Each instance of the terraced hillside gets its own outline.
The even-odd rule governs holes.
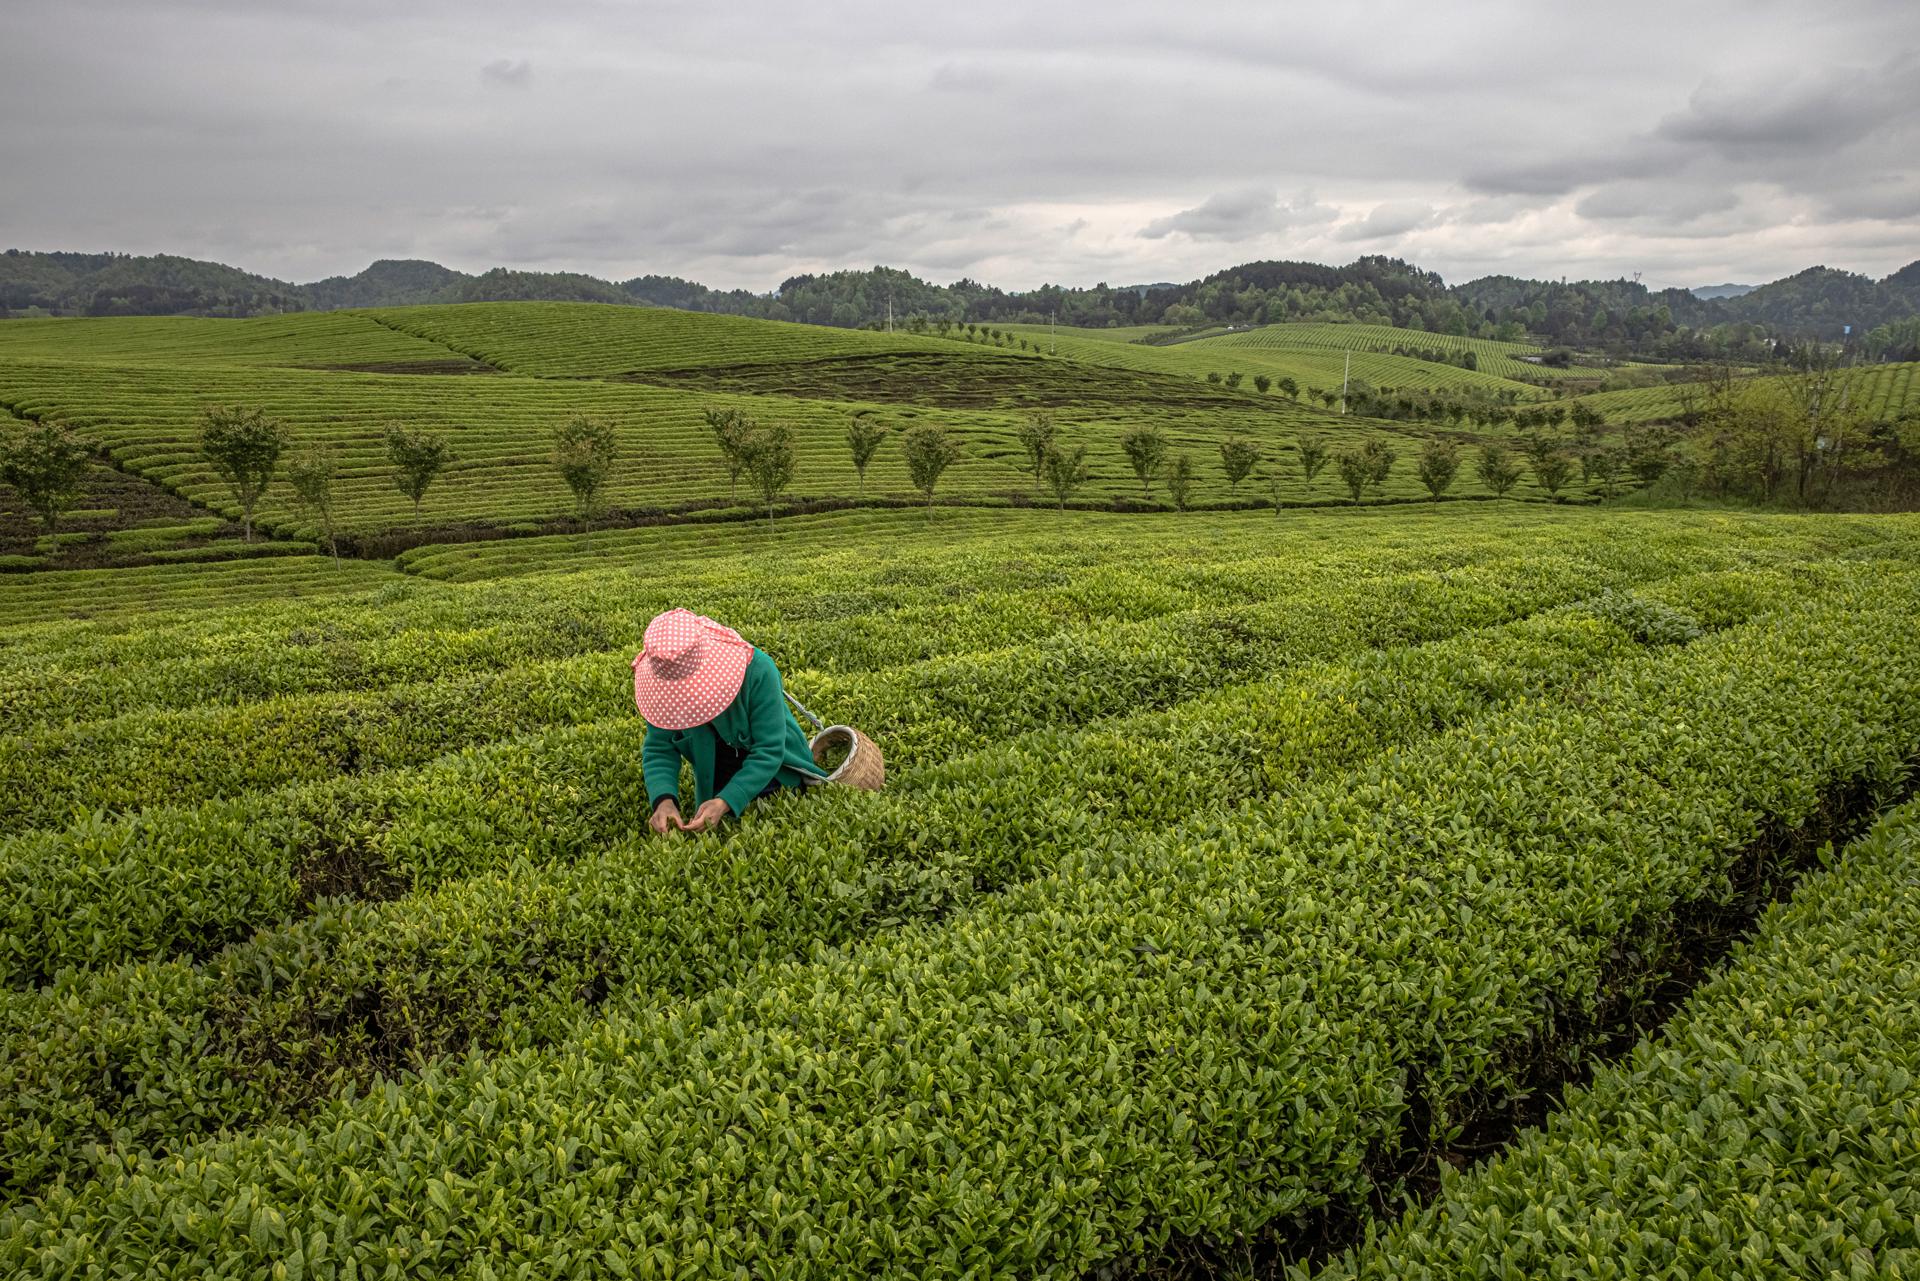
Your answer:
[[[883,445],[862,484],[844,442],[855,415],[873,416],[895,435],[922,421],[948,427],[963,451],[940,485],[941,497],[964,502],[1042,502],[1016,436],[1029,414],[1051,414],[1065,449],[1086,446],[1088,475],[1076,503],[1166,502],[1165,486],[1142,487],[1119,445],[1127,431],[1151,425],[1193,463],[1191,502],[1333,502],[1345,492],[1331,469],[1310,480],[1297,465],[1300,438],[1320,435],[1334,451],[1379,439],[1403,460],[1372,496],[1407,500],[1425,495],[1411,463],[1431,433],[1473,444],[1473,433],[1357,421],[1276,395],[1207,384],[1189,350],[1082,341],[1099,359],[1066,358],[931,338],[829,329],[660,310],[572,304],[476,304],[233,321],[133,319],[34,321],[0,327],[0,409],[65,425],[100,447],[116,468],[200,509],[168,535],[76,526],[73,546],[103,564],[126,542],[125,563],[244,549],[202,547],[207,531],[241,510],[197,446],[202,412],[211,404],[257,405],[289,427],[294,447],[323,443],[336,453],[335,516],[350,545],[380,548],[479,532],[527,533],[567,525],[572,499],[549,459],[551,431],[571,414],[587,413],[612,423],[622,444],[605,496],[614,522],[743,514],[750,497],[729,476],[704,419],[708,410],[735,409],[792,427],[798,447],[797,473],[783,496],[789,504],[908,501],[915,495],[898,442]],[[417,514],[395,484],[384,438],[393,424],[445,434],[454,459]],[[269,488],[257,512],[261,526],[280,537],[312,541],[319,532],[282,479]],[[1263,462],[1243,485],[1230,486],[1220,465],[1219,444],[1238,435],[1260,447]],[[22,507],[14,570],[61,565],[60,545],[32,542]],[[1450,492],[1472,498],[1486,493],[1468,467]],[[1540,496],[1524,479],[1515,496]],[[1141,368],[1115,367],[1147,352]]]
[[[0,1180],[0,1267],[9,1275],[916,1275],[1151,1273],[1259,1253],[1278,1266],[1308,1257],[1314,1224],[1388,1222],[1450,1145],[1625,1036],[1683,958],[1689,920],[1789,883],[1818,841],[1849,837],[1901,790],[1920,747],[1920,528],[1912,517],[1774,517],[1473,503],[1317,513],[856,512],[794,520],[777,540],[741,524],[419,548],[399,574],[362,565],[314,582],[288,564],[135,569],[0,609]],[[875,735],[889,755],[889,790],[772,797],[717,835],[649,838],[628,661],[650,614],[673,604],[722,618],[774,655],[800,698]],[[1906,877],[1863,864],[1850,901],[1808,900],[1827,954],[1884,949]],[[1779,1037],[1766,1052],[1811,1109],[1880,1142],[1854,1073],[1824,1072],[1824,1042]],[[1852,1195],[1778,1219],[1776,1238],[1816,1258],[1832,1222],[1909,1193],[1898,1159],[1844,1162]],[[1613,1215],[1612,1186],[1520,1147],[1525,1195],[1559,1191],[1557,1214]],[[1836,1012],[1884,1030],[1845,1042],[1868,1069],[1904,1054],[1897,988]],[[1789,1007],[1792,965],[1727,982]],[[1830,1178],[1841,1158],[1802,1149],[1780,1185]],[[1442,1257],[1447,1239],[1391,1238],[1383,1258]],[[1728,999],[1707,988],[1696,1026],[1711,1027]]]
[[[1040,344],[1040,348],[1079,362],[1204,379],[1240,372],[1247,383],[1261,373],[1276,381],[1290,377],[1303,389],[1338,390],[1347,371],[1346,348],[1319,336],[1318,330],[1371,329],[1399,337],[1379,348],[1375,338],[1366,338],[1353,347],[1352,376],[1377,388],[1482,394],[1530,399],[1542,396],[1541,388],[1510,376],[1521,372],[1510,359],[1507,375],[1392,354],[1392,347],[1423,339],[1431,336],[1377,327],[1281,325],[1230,335],[1159,345],[1113,339],[1113,331],[1052,329],[1042,326],[1011,326],[1006,329]],[[1293,330],[1302,331],[1303,341],[1288,341]]]
[[[1676,420],[1690,407],[1699,408],[1704,398],[1699,386],[1681,384],[1598,393],[1578,398],[1612,422],[1623,423]],[[1863,366],[1851,375],[1856,402],[1871,420],[1890,420],[1920,409],[1920,365],[1912,362]]]

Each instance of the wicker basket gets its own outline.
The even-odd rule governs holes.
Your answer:
[[[829,751],[844,745],[847,749],[846,758],[827,777],[827,781],[869,791],[880,791],[884,784],[885,771],[884,760],[879,748],[865,735],[851,726],[836,725],[824,728],[810,740],[810,748],[817,764],[822,764]]]

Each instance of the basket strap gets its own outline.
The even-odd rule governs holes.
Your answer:
[[[823,721],[802,704],[789,692],[783,689],[783,693],[786,698],[806,719],[812,723],[816,730],[824,730],[825,726]]]

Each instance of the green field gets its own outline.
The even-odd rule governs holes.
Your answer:
[[[186,504],[171,523],[136,520],[138,505],[95,491],[82,504],[104,515],[67,536],[98,564],[252,554],[234,539],[241,509],[197,448],[201,413],[212,404],[255,404],[288,425],[294,446],[325,444],[337,453],[336,516],[340,531],[362,539],[409,531],[412,542],[478,527],[526,534],[568,517],[572,500],[547,458],[551,429],[576,412],[613,423],[623,444],[605,496],[617,523],[726,510],[737,516],[748,497],[730,484],[702,414],[730,407],[793,427],[800,457],[787,502],[908,501],[914,494],[898,443],[883,446],[862,487],[848,457],[843,434],[855,414],[874,415],[896,434],[920,422],[940,422],[961,442],[962,456],[940,483],[943,499],[998,504],[1040,500],[1014,438],[1028,414],[1051,413],[1066,447],[1086,445],[1090,476],[1076,503],[1167,502],[1166,488],[1143,490],[1118,445],[1127,430],[1154,425],[1195,462],[1192,503],[1203,506],[1260,500],[1320,504],[1346,498],[1332,468],[1309,484],[1295,463],[1300,436],[1317,433],[1335,450],[1380,438],[1401,460],[1374,497],[1404,500],[1425,496],[1411,463],[1430,434],[1423,426],[1362,421],[1272,393],[1207,384],[1212,358],[1199,342],[1163,347],[1067,336],[1058,357],[927,337],[839,330],[654,309],[536,303],[410,308],[236,321],[141,319],[27,321],[0,327],[0,410],[62,424],[102,450],[120,472]],[[394,484],[384,434],[394,423],[445,433],[455,456],[417,516]],[[60,550],[35,538],[27,514],[0,491],[0,532],[10,536],[11,568],[58,568]],[[283,538],[313,541],[319,534],[281,479],[267,491],[256,514],[261,527]],[[1219,442],[1237,434],[1258,443],[1266,457],[1253,478],[1232,490],[1219,469]],[[1461,382],[1500,380],[1399,357],[1363,355],[1357,368],[1384,380],[1417,365]],[[1451,495],[1486,496],[1470,467],[1463,467]],[[1314,358],[1285,355],[1273,366],[1307,374]],[[1440,432],[1471,448],[1472,432]],[[1528,477],[1514,496],[1540,497]],[[1244,371],[1266,368],[1263,348]]]
[[[1920,363],[1896,363],[1864,366],[1852,375],[1857,403],[1870,420],[1889,420],[1920,406]],[[1691,398],[1696,408],[1704,402],[1702,389],[1683,383],[1664,386],[1598,393],[1579,398],[1602,414],[1610,422],[1621,423],[1672,420],[1680,416]]]
[[[1478,361],[1478,372],[1506,380],[1552,380],[1602,376],[1605,370],[1580,367],[1556,368],[1524,361],[1520,357],[1541,354],[1541,349],[1531,345],[1463,337],[1377,325],[1320,323],[1290,323],[1264,326],[1242,332],[1199,340],[1197,345],[1212,349],[1286,350],[1390,353],[1397,347],[1458,353],[1472,351]]]
[[[0,882],[0,1176],[0,1263],[9,1273],[451,1275],[658,1270],[688,1275],[1066,1274],[1163,1267],[1208,1243],[1285,1239],[1296,1216],[1392,1197],[1399,1177],[1368,1155],[1428,1140],[1408,1127],[1410,1070],[1439,1137],[1501,1108],[1542,1063],[1511,1050],[1564,1011],[1605,1008],[1660,974],[1677,919],[1739,880],[1756,834],[1867,817],[1920,748],[1920,529],[1910,517],[1796,518],[1467,504],[1361,510],[1129,515],[981,509],[834,513],[761,528],[693,525],[418,549],[393,568],[256,563],[30,576],[0,619]],[[776,656],[797,693],[885,744],[890,790],[775,799],[717,838],[646,839],[627,662],[648,616],[676,603],[728,620]],[[1905,1195],[1912,1167],[1883,1162],[1858,1175],[1873,1196]],[[1909,878],[1860,874],[1853,895],[1890,904]],[[1781,1178],[1817,1177],[1818,1155],[1770,1149]],[[1850,1105],[1840,1079],[1805,1084],[1809,1105]],[[1808,907],[1842,941],[1869,921]],[[1644,971],[1616,963],[1621,939],[1651,959]]]
[[[1396,343],[1438,348],[1443,342],[1420,342],[1435,336],[1381,327],[1288,324],[1264,327],[1243,333],[1162,345],[1113,340],[1109,335],[1128,331],[1049,329],[1044,326],[1008,326],[1005,331],[1018,334],[1065,358],[1086,363],[1200,378],[1242,372],[1249,393],[1253,376],[1293,377],[1304,393],[1309,387],[1337,391],[1348,371],[1347,352],[1352,350],[1351,377],[1380,389],[1496,396],[1505,391],[1527,400],[1543,396],[1541,389],[1510,376],[1530,367],[1507,358],[1508,373],[1479,372],[1391,353]],[[1348,349],[1323,332],[1344,330],[1394,336],[1391,342],[1367,336]]]

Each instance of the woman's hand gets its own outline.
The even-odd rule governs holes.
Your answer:
[[[724,799],[716,797],[700,805],[691,821],[679,822],[680,831],[697,832],[715,828],[731,813],[729,805]]]
[[[650,817],[649,825],[654,834],[663,835],[672,830],[683,827],[676,799],[669,799],[660,803],[653,811]]]

